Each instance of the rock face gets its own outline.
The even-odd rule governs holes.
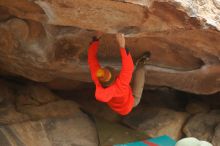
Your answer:
[[[190,101],[186,107],[186,110],[187,112],[192,114],[201,113],[207,113],[210,109],[210,108],[208,104],[201,101],[191,101],[191,103]]]
[[[151,107],[160,107],[167,108],[179,111],[184,111],[185,107],[187,103],[187,98],[185,97],[181,97],[175,93],[176,92],[172,89],[164,88],[159,88],[161,89],[153,90],[146,90],[144,91],[141,99],[141,103],[145,104],[144,105],[144,106]]]
[[[99,56],[102,65],[109,64],[117,69],[120,69],[120,59],[118,47],[112,34],[119,32],[125,33],[127,37],[126,41],[129,48],[135,48],[131,50],[134,61],[146,51],[150,51],[152,55],[151,59],[146,66],[146,84],[156,86],[166,86],[185,91],[203,94],[210,94],[220,91],[219,73],[220,73],[219,65],[220,49],[219,51],[220,39],[220,16],[219,0],[198,1],[172,0],[90,0],[67,0],[63,1],[57,0],[22,0],[18,1],[8,0],[0,0],[0,33],[2,37],[0,39],[0,62],[1,70],[16,75],[22,76],[35,81],[44,82],[51,82],[62,79],[89,82],[91,81],[87,64],[87,48],[93,34],[95,29],[106,33],[101,40]]]
[[[189,137],[197,137],[199,139],[206,140],[211,142],[214,135],[214,129],[215,129],[217,124],[220,123],[220,112],[219,110],[215,110],[208,113],[203,113],[197,114],[188,121],[183,130],[185,134]],[[218,135],[216,132],[216,136]]]
[[[45,87],[37,85],[29,85],[9,83],[1,81],[1,85],[3,90],[0,91],[0,96],[2,100],[0,104],[0,145],[9,146],[38,146],[42,145],[47,146],[53,146],[57,145],[62,146],[97,146],[98,144],[97,132],[93,121],[85,114],[80,110],[78,105],[73,101],[67,100],[63,100],[55,95]]]
[[[99,132],[100,146],[111,146],[116,144],[120,144],[132,142],[139,140],[142,140],[147,138],[147,135],[139,131],[132,129],[129,128],[121,125],[122,124],[117,124],[112,122],[106,121],[100,118],[97,118],[96,121],[98,132]]]
[[[4,126],[0,126],[1,144],[5,146],[13,146],[11,145],[18,146],[22,145],[27,146],[38,146],[42,145],[47,146],[53,146],[57,145],[62,146],[97,146],[97,145],[96,141],[92,135],[94,130],[91,125],[89,121],[85,120],[88,117],[84,117],[84,115],[82,115],[77,118],[52,119],[46,119],[38,121],[32,121],[15,124]]]
[[[169,109],[163,108],[144,108],[135,111],[129,115],[124,119],[124,123],[129,126],[136,129],[143,131],[150,137],[155,137],[163,135],[168,135],[174,139],[178,139],[182,136],[181,134],[182,126],[185,122],[188,116],[186,113],[182,112],[177,112]]]
[[[220,124],[218,124],[218,125],[215,129],[215,133],[213,138],[212,141],[213,145],[218,146],[220,145]]]

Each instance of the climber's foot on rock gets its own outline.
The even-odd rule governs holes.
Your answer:
[[[140,64],[144,65],[148,63],[146,62],[150,60],[151,53],[148,51],[146,52],[138,59],[136,64]]]

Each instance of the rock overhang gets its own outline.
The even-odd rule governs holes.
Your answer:
[[[103,65],[107,63],[119,69],[120,69],[120,58],[115,39],[113,34],[120,32],[126,33],[127,38],[126,41],[128,47],[132,48],[131,51],[134,61],[145,51],[149,51],[153,54],[151,60],[146,67],[146,85],[166,86],[185,91],[201,94],[210,94],[220,91],[219,76],[219,60],[220,52],[219,44],[220,40],[219,25],[219,1],[215,0],[203,1],[163,0],[140,0],[136,1],[130,0],[117,1],[107,0],[78,0],[74,1],[68,0],[64,1],[56,0],[52,1],[48,0],[34,0],[30,1],[24,0],[15,2],[3,0],[0,2],[1,16],[1,22],[0,31],[3,37],[0,40],[1,47],[0,48],[1,56],[0,61],[2,69],[7,71],[36,81],[45,82],[51,81],[60,78],[83,81],[91,81],[87,65],[87,49],[95,30],[106,32],[101,41],[101,48],[99,53],[99,57]]]

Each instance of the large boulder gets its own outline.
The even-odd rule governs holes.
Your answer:
[[[181,138],[182,134],[182,129],[183,125],[187,119],[188,118],[188,114],[183,112],[176,112],[176,111],[164,108],[141,108],[136,110],[126,117],[123,121],[125,124],[133,128],[144,132],[150,137],[155,137],[163,135],[168,135],[174,139],[178,139]]]
[[[96,127],[94,123],[91,118],[81,111],[78,104],[73,101],[69,100],[64,100],[59,97],[55,95],[49,90],[43,86],[38,85],[34,84],[21,83],[13,81],[14,82],[9,82],[1,81],[0,87],[1,85],[0,97],[3,99],[0,103],[0,133],[1,137],[0,140],[0,144],[6,146],[11,146],[13,145],[18,146],[22,145],[27,146],[38,146],[42,145],[47,146],[52,146],[56,145],[63,146],[98,146],[98,141]]]
[[[214,110],[216,111],[211,111],[207,113],[201,113],[197,114],[191,118],[190,119],[184,127],[183,132],[189,137],[195,137],[199,139],[210,141],[211,141],[214,135],[214,130],[216,126],[220,121],[220,111],[218,110]]]
[[[74,117],[70,118],[47,119],[36,121],[31,121],[14,124],[10,125],[0,126],[0,133],[1,137],[0,140],[2,145],[7,146],[21,146],[19,145],[28,146],[53,146],[57,145],[62,146],[98,146],[96,134],[96,130],[94,127],[93,123],[89,120],[87,116],[81,113]]]
[[[216,125],[215,131],[214,138],[213,136],[212,142],[214,146],[220,146],[220,125],[219,123],[217,127]]]

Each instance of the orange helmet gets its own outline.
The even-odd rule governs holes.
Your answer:
[[[107,87],[113,84],[116,78],[116,70],[110,67],[105,67],[103,68],[99,68],[96,73],[97,78],[98,78],[100,83],[101,83],[103,87]]]

